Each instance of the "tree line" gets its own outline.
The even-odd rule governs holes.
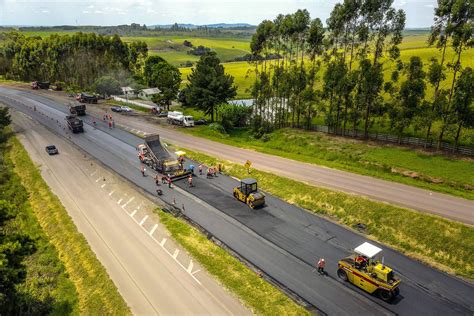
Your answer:
[[[3,43],[0,47],[0,74],[4,74],[7,79],[26,81],[39,81],[62,82],[69,86],[86,87],[91,86],[96,79],[104,75],[122,72],[128,76],[132,76],[139,72],[147,55],[148,49],[146,43],[140,42],[124,43],[118,35],[110,36],[97,35],[93,33],[77,33],[73,35],[53,35],[43,38],[37,36],[27,37],[15,31],[4,35]]]
[[[377,118],[385,117],[389,119],[391,129],[401,137],[409,125],[426,132],[426,142],[431,141],[433,122],[441,122],[438,144],[443,141],[446,131],[454,130],[456,146],[463,128],[474,127],[474,110],[472,104],[474,87],[473,69],[461,65],[462,54],[473,46],[473,8],[469,0],[439,0],[435,13],[435,19],[429,39],[429,44],[440,48],[440,57],[433,57],[426,66],[419,56],[413,56],[406,62],[401,62],[399,46],[403,38],[402,32],[405,26],[405,11],[393,8],[393,0],[346,0],[335,5],[324,27],[320,18],[311,19],[309,11],[299,10],[293,14],[279,15],[272,21],[266,20],[261,22],[251,40],[251,53],[255,56],[251,62],[256,79],[250,91],[254,101],[254,118],[263,129],[269,130],[289,125],[310,128],[315,117],[324,116],[325,122],[333,131],[343,135],[362,124],[365,138]],[[384,80],[384,70],[389,62],[394,65],[389,80]],[[455,62],[447,63],[446,49],[451,49],[456,53]],[[446,89],[444,88],[448,70],[454,74]],[[429,97],[425,94],[428,84],[434,88],[434,95]],[[279,57],[275,59],[264,58],[271,55]]]

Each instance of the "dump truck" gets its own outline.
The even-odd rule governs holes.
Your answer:
[[[93,95],[90,95],[83,92],[84,93],[80,93],[77,97],[76,100],[82,103],[97,104],[98,100],[97,96]]]
[[[187,177],[192,173],[191,170],[186,170],[170,152],[165,148],[161,142],[158,134],[146,136],[144,143],[137,146],[139,159],[142,163],[159,172],[165,175],[169,175],[173,181]]]
[[[255,179],[248,178],[241,180],[240,186],[234,188],[233,194],[236,199],[245,203],[252,209],[265,205],[265,196],[263,193],[258,191],[257,182]]]
[[[389,302],[399,295],[399,287],[401,280],[397,277],[392,269],[384,264],[384,259],[381,255],[382,249],[370,243],[366,242],[354,249],[353,254],[339,261],[337,273],[338,277],[343,280],[351,283],[369,293],[378,295],[383,300]]]
[[[32,89],[36,90],[41,89],[49,89],[50,85],[50,83],[48,82],[35,81],[31,83],[31,85]]]
[[[69,110],[72,115],[82,116],[86,115],[86,105],[84,104],[76,104],[70,103],[69,106]]]
[[[82,133],[84,132],[83,125],[83,121],[80,119],[75,115],[69,115],[65,117],[68,125],[68,128],[74,133]]]
[[[182,113],[183,112],[174,111],[170,111],[167,116],[167,120],[169,124],[177,125],[187,127],[193,127],[194,125],[194,120],[192,116],[187,116]]]

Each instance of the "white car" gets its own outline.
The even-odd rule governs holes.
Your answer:
[[[121,106],[121,108],[120,106],[121,112],[132,112],[132,109],[130,107],[126,106]]]

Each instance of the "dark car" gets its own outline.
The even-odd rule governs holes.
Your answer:
[[[120,106],[114,106],[110,108],[112,109],[111,110],[114,112],[122,112],[122,110]]]
[[[158,112],[158,117],[167,117],[168,116],[168,112],[160,112],[159,114]]]
[[[204,119],[202,118],[194,122],[195,125],[206,125],[209,123]]]
[[[46,151],[49,155],[54,155],[59,153],[58,150],[55,145],[49,145],[45,147]]]

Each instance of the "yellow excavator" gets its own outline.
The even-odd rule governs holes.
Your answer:
[[[354,249],[354,253],[350,256],[339,261],[337,273],[339,278],[349,282],[371,294],[376,293],[383,300],[389,302],[399,295],[399,290],[400,280],[395,274],[393,270],[384,264],[384,260],[381,256],[382,249],[367,242],[366,242]]]
[[[241,180],[240,186],[234,188],[233,193],[234,197],[239,200],[247,204],[251,208],[253,209],[257,207],[265,205],[265,195],[261,192],[258,191],[257,182],[255,179],[247,178]]]

